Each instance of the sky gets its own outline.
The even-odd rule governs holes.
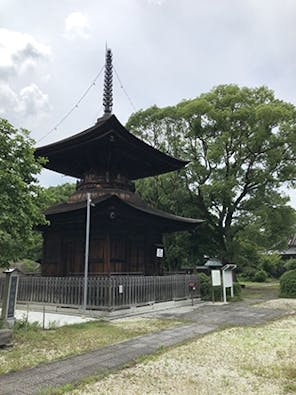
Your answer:
[[[14,126],[28,129],[40,147],[91,127],[103,113],[102,99],[103,74],[93,83],[96,76],[104,65],[106,43],[113,51],[113,64],[119,79],[114,74],[114,89],[113,112],[124,125],[132,113],[155,104],[159,107],[177,104],[183,99],[194,98],[220,84],[234,83],[243,86],[254,87],[264,85],[274,90],[277,98],[296,104],[296,22],[296,0],[82,0],[53,0],[49,1],[31,0],[0,0],[0,117],[8,119]],[[41,185],[48,186],[68,182],[70,178],[45,170],[40,175]],[[89,86],[90,90],[86,96],[64,121],[60,122],[79,100]],[[291,203],[296,209],[296,194],[294,190],[285,191],[291,198]]]

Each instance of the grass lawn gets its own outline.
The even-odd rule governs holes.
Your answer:
[[[279,282],[277,281],[260,283],[256,282],[240,281],[240,284],[244,284],[244,288],[242,288],[242,292],[241,295],[243,299],[269,299],[278,298],[279,294]]]
[[[181,346],[176,347],[160,354],[148,357],[142,362],[133,367],[127,368],[112,374],[93,384],[88,384],[70,392],[75,395],[98,394],[119,394],[123,395],[158,394],[188,394],[209,395],[256,394],[260,395],[273,394],[280,395],[296,393],[296,316],[290,316],[283,319],[272,322],[259,327],[239,327],[218,331]],[[296,299],[292,305],[296,310]]]
[[[14,331],[13,347],[9,348],[0,349],[0,374],[37,365],[42,362],[46,362],[77,354],[119,342],[129,338],[164,329],[178,324],[179,322],[175,320],[153,319],[138,319],[119,320],[115,323],[109,323],[104,321],[98,320],[80,324],[71,325],[44,331],[35,325],[26,325],[24,321],[19,329]]]
[[[242,281],[238,281],[240,282],[238,283],[245,284],[247,288],[251,288],[262,289],[268,288],[279,289],[279,281],[274,281],[260,282]]]

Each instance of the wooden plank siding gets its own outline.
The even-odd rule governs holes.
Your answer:
[[[101,223],[101,227],[105,226],[107,230],[99,232],[96,228],[92,229],[90,234],[89,263],[89,269],[90,273],[96,273],[101,276],[107,273],[133,273],[149,275],[158,275],[162,274],[161,267],[161,259],[155,257],[156,253],[156,245],[161,244],[161,234],[140,230],[137,232],[117,229],[117,230],[108,231],[108,227]],[[70,277],[76,275],[81,275],[84,271],[84,247],[85,249],[84,240],[85,235],[80,232],[81,226],[77,229],[62,229],[52,227],[52,230],[48,229],[44,234],[44,247],[42,265],[42,275],[47,276],[65,276]]]
[[[129,275],[97,276],[90,276],[88,279],[88,296],[87,307],[93,309],[117,309],[182,299],[190,298],[189,282],[194,281],[198,284],[194,293],[194,297],[200,297],[200,289],[197,275],[174,274],[176,275],[153,276]],[[24,276],[19,278],[18,302],[22,302],[55,304],[63,306],[81,307],[83,303],[83,286],[84,280],[82,276],[68,277],[54,277]],[[2,298],[4,283],[4,279],[0,278],[0,297]]]

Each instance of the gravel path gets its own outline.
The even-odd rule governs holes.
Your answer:
[[[102,373],[117,369],[141,356],[153,353],[163,346],[165,347],[178,344],[184,341],[213,331],[224,325],[245,325],[260,324],[267,321],[287,314],[288,310],[276,308],[266,308],[261,306],[253,307],[248,303],[242,302],[224,305],[198,304],[189,309],[177,310],[160,314],[162,316],[191,320],[192,323],[172,328],[159,332],[139,337],[97,350],[60,361],[42,365],[29,369],[0,376],[0,391],[1,395],[34,394],[47,387],[58,387],[69,383],[73,384],[90,375]]]

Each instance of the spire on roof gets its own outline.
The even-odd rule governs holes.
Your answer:
[[[113,70],[112,61],[112,54],[111,49],[106,49],[106,58],[105,67],[104,86],[103,101],[104,111],[104,115],[108,115],[112,113],[113,97],[113,75],[112,68]]]

